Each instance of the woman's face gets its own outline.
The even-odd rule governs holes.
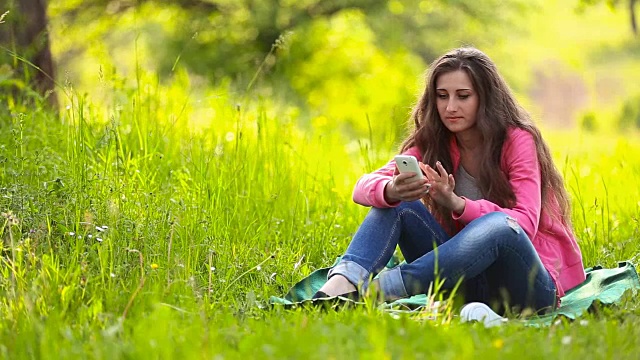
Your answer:
[[[476,124],[476,116],[479,104],[479,100],[478,95],[473,87],[471,80],[465,71],[461,70],[454,71],[441,74],[436,80],[436,103],[438,112],[445,127],[450,131],[457,134],[474,128]]]

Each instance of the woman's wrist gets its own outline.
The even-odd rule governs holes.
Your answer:
[[[395,198],[392,193],[393,192],[391,186],[392,181],[388,181],[385,185],[383,193],[384,200],[389,204],[395,203],[399,201],[401,200]]]
[[[459,214],[463,214],[466,204],[465,200],[463,198],[453,194],[452,200],[450,208],[452,212]]]

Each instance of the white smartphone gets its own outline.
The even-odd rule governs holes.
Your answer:
[[[422,179],[423,175],[422,171],[419,166],[416,157],[409,155],[398,155],[394,157],[396,165],[401,173],[408,172],[413,172],[417,174],[413,177],[416,179]]]

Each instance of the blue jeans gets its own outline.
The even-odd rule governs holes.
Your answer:
[[[378,274],[380,291],[385,299],[396,299],[427,292],[436,279],[443,281],[442,290],[452,290],[460,280],[466,301],[480,301],[491,305],[496,309],[504,310],[503,305],[520,310],[527,308],[538,310],[552,309],[556,304],[556,287],[551,277],[544,267],[529,238],[513,218],[499,212],[490,213],[471,222],[453,237],[449,237],[421,201],[403,202],[396,208],[372,208],[357,231],[341,261],[329,273],[329,277],[338,274],[345,276],[354,285],[366,289],[371,278]],[[381,272],[395,251],[398,244],[406,262],[392,269]]]

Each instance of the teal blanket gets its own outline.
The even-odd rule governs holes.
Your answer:
[[[640,287],[640,280],[634,265],[628,261],[618,263],[618,268],[605,268],[598,266],[586,269],[586,280],[581,284],[567,292],[561,299],[561,305],[554,312],[540,317],[532,318],[528,321],[532,325],[548,325],[559,315],[574,319],[581,315],[596,303],[607,304],[619,303],[626,291],[630,291],[634,296]],[[326,281],[328,272],[332,267],[326,267],[315,271],[294,285],[283,298],[272,296],[269,302],[275,306],[294,307],[311,302],[311,298]],[[426,308],[428,299],[425,293],[405,299],[398,300],[380,305],[384,309],[409,309],[406,311],[415,311]],[[392,267],[398,264],[393,258],[387,266]]]

